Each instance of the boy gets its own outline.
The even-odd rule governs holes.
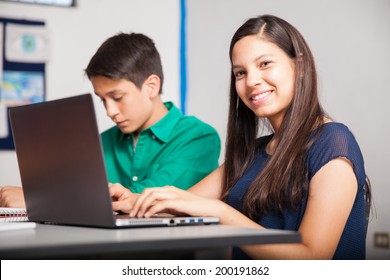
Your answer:
[[[108,116],[117,124],[101,134],[104,153],[109,182],[122,185],[127,188],[133,193],[141,193],[144,188],[171,185],[186,189],[198,182],[217,167],[220,150],[220,140],[216,130],[194,117],[184,116],[174,104],[170,102],[163,103],[160,96],[162,92],[163,74],[160,56],[152,40],[143,34],[132,33],[130,34],[120,33],[107,39],[99,48],[90,61],[85,71],[93,86],[96,95],[102,100]],[[22,190],[14,187],[2,187],[0,191],[0,206],[7,207],[25,207]]]

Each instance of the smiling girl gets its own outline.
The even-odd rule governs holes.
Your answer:
[[[231,75],[230,104],[226,145],[225,163],[207,177],[186,192],[171,186],[146,189],[134,203],[122,189],[111,188],[112,196],[121,199],[114,205],[119,210],[127,210],[131,216],[148,217],[158,212],[167,211],[198,216],[219,216],[222,224],[263,229],[282,229],[299,231],[303,241],[298,244],[255,245],[234,248],[232,257],[236,259],[365,259],[365,210],[368,205],[364,195],[366,178],[363,157],[354,136],[346,126],[333,120],[325,114],[318,100],[317,77],[313,56],[302,35],[286,21],[271,15],[265,15],[247,20],[234,34],[230,45]],[[272,130],[269,135],[258,137],[268,129]]]

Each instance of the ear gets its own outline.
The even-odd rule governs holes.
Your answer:
[[[160,79],[157,75],[153,74],[152,74],[145,80],[142,86],[143,90],[149,95],[149,98],[153,98],[159,95],[161,82],[160,83]]]

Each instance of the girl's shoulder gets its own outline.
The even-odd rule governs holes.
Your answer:
[[[326,122],[320,126],[321,129],[321,126],[324,130],[335,131],[350,131],[348,127],[344,124],[339,122],[329,121],[330,122]]]
[[[352,162],[359,179],[364,179],[364,160],[358,143],[354,135],[346,125],[336,122],[327,122],[321,126],[315,131],[313,131],[312,136],[314,140],[310,146],[307,156],[308,167],[312,176],[324,165],[331,160],[340,157],[346,158]]]
[[[314,146],[320,146],[327,145],[339,147],[344,147],[347,145],[357,145],[356,139],[351,131],[345,124],[337,122],[327,122],[319,127],[312,133],[311,137],[314,137],[315,141],[314,142]]]

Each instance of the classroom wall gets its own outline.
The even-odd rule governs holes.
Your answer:
[[[387,106],[390,102],[389,87],[387,83],[389,75],[390,51],[390,0],[330,0],[326,1],[302,0],[291,1],[275,0],[187,0],[187,42],[188,80],[187,113],[198,117],[214,126],[220,134],[223,141],[226,135],[226,126],[229,74],[228,50],[231,37],[236,29],[248,18],[259,14],[270,13],[283,17],[297,27],[303,34],[311,47],[317,62],[321,99],[325,108],[335,120],[345,123],[352,130],[361,146],[365,159],[367,172],[372,180],[375,210],[371,220],[367,240],[367,258],[372,259],[390,259],[390,250],[373,248],[373,232],[390,232],[390,209],[386,159],[390,158],[390,150],[384,142],[390,137],[390,127],[386,122],[390,117]],[[166,77],[164,98],[174,100],[178,105],[179,77],[178,37],[179,15],[179,0],[77,0],[78,7],[69,9],[0,2],[0,16],[35,18],[44,20],[52,32],[52,57],[47,66],[47,98],[52,99],[90,91],[92,88],[82,72],[96,48],[104,39],[116,32],[132,30],[150,35],[155,41],[161,53]],[[0,184],[20,184],[14,152],[0,152]],[[112,125],[104,115],[101,104],[97,104],[100,130]]]

